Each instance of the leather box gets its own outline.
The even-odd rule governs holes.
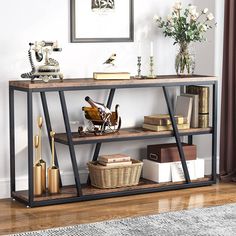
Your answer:
[[[171,144],[167,144],[149,145],[147,147],[147,159],[161,163],[173,162],[180,161],[180,159],[178,149],[176,143],[169,143]],[[196,158],[197,153],[196,152],[196,145],[191,145],[184,143],[182,143],[185,156],[185,159],[188,160],[195,160]]]

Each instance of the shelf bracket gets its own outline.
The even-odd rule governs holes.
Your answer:
[[[42,103],[43,110],[44,112],[45,121],[47,129],[48,136],[50,149],[52,148],[51,145],[51,140],[50,133],[52,130],[51,122],[50,120],[48,108],[46,96],[45,92],[40,92],[41,99]],[[57,159],[56,147],[54,151],[55,157],[55,163],[57,167],[59,167],[58,158]],[[59,172],[59,182],[61,188],[62,186],[61,175]]]
[[[59,91],[60,100],[61,104],[62,111],[65,125],[68,142],[71,159],[73,169],[75,180],[77,190],[77,194],[80,196],[82,196],[82,190],[80,182],[78,167],[76,159],[75,151],[73,142],[72,137],[71,128],[70,128],[68,112],[65,99],[64,91]]]
[[[170,117],[173,129],[174,136],[176,140],[177,145],[180,158],[183,169],[186,182],[187,183],[191,183],[191,182],[188,170],[184,153],[180,137],[178,129],[175,118],[174,119],[174,114],[171,103],[170,97],[168,92],[165,86],[162,86],[165,98],[167,104],[168,110]]]

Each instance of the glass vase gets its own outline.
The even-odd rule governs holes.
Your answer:
[[[194,74],[195,66],[195,54],[190,52],[188,43],[180,43],[179,46],[179,50],[176,56],[175,63],[175,67],[177,75],[192,75]]]

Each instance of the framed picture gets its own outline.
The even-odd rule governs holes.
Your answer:
[[[70,18],[71,22],[71,43],[83,43],[106,42],[132,42],[134,38],[134,25],[133,4],[133,0],[70,0],[71,6],[71,14]]]

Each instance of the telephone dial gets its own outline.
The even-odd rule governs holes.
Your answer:
[[[54,59],[49,57],[49,55],[53,52],[58,52],[62,51],[62,49],[58,47],[58,45],[57,41],[53,42],[54,41],[37,41],[34,43],[29,43],[30,49],[29,47],[28,54],[29,60],[31,67],[32,70],[28,73],[24,73],[20,76],[23,78],[30,78],[32,82],[33,81],[37,78],[38,78],[46,82],[54,78],[58,78],[63,81],[63,75],[60,71],[59,63],[58,61]],[[44,58],[44,61],[42,65],[35,66],[32,54],[33,51],[37,62],[42,62]]]

